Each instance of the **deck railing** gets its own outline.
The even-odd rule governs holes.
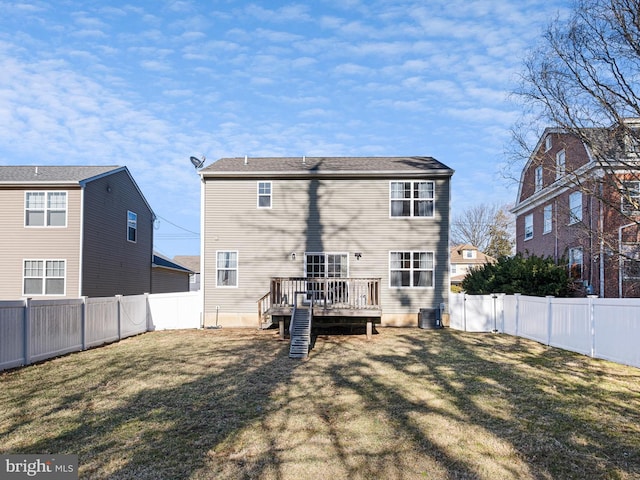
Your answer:
[[[336,277],[332,278],[276,277],[271,279],[270,302],[272,306],[286,307],[293,306],[296,292],[306,292],[306,302],[329,309],[333,308],[356,309],[380,309],[380,278],[352,278]]]

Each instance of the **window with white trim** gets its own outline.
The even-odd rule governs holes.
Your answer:
[[[390,184],[390,217],[434,217],[435,186],[433,181],[392,181]]]
[[[39,191],[35,192],[25,192],[25,226],[30,227],[66,227],[67,217],[67,192],[59,191]]]
[[[135,243],[137,242],[137,214],[128,210],[127,215],[127,241]]]
[[[569,224],[573,224],[582,221],[582,192],[572,192],[569,197]]]
[[[621,208],[624,213],[635,213],[640,212],[640,181],[628,181],[623,183],[621,193]]]
[[[546,234],[551,232],[553,227],[552,212],[552,204],[551,204],[544,206],[543,213],[543,234]]]
[[[623,265],[623,279],[640,279],[640,244],[634,243],[626,243],[621,246],[621,253]]]
[[[545,152],[548,151],[552,148],[552,139],[551,135],[547,135],[547,136],[545,139]]]
[[[566,169],[566,155],[565,150],[562,150],[556,154],[556,179],[559,179],[565,175]]]
[[[426,288],[434,286],[434,252],[399,251],[394,252],[390,252],[389,265],[390,288]]]
[[[535,193],[543,188],[543,168],[542,166],[538,166],[535,170]]]
[[[238,287],[238,251],[218,251],[216,255],[216,287]]]
[[[257,198],[257,208],[271,208],[272,204],[272,182],[268,181],[259,181],[257,187],[258,191]]]
[[[23,295],[28,296],[51,295],[65,295],[66,273],[66,260],[24,260],[23,269]]]
[[[528,240],[533,238],[533,214],[528,214],[530,215],[525,216],[525,219],[524,240]]]

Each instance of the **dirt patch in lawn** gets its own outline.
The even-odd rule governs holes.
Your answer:
[[[318,336],[308,361],[288,359],[288,346],[273,331],[233,330],[197,330],[148,333],[107,346],[0,374],[0,453],[79,454],[80,478],[193,479],[289,479],[312,478],[343,479],[418,478],[441,479],[640,478],[640,370],[566,352],[510,336],[426,330],[381,328],[370,342],[363,333],[348,335],[325,332]]]

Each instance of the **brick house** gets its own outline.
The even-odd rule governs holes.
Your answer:
[[[600,297],[640,297],[640,272],[638,268],[640,232],[634,218],[639,209],[640,183],[632,167],[638,159],[637,150],[614,129],[594,129],[584,132],[589,142],[558,128],[546,128],[522,172],[516,204],[512,210],[516,217],[516,252],[551,257],[558,263],[564,263],[573,279],[576,295],[596,294]]]

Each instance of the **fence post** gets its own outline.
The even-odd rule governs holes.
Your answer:
[[[151,318],[150,312],[149,297],[149,293],[144,292],[145,302],[145,309],[146,307],[145,314],[146,325],[145,328],[145,332],[149,332],[150,330]]]
[[[514,294],[515,302],[515,336],[518,337],[519,335],[519,306],[521,293],[516,293]]]
[[[87,349],[86,344],[86,304],[87,296],[81,297],[82,301],[81,314],[81,341],[82,345],[81,347],[83,351]]]
[[[599,298],[595,295],[591,296],[591,294],[588,298],[589,306],[588,304],[591,338],[591,357],[595,359],[596,342],[595,319],[595,313],[594,298]]]
[[[24,341],[23,351],[24,355],[24,364],[28,366],[31,362],[31,346],[30,342],[31,336],[31,297],[24,300]]]
[[[122,340],[121,329],[121,310],[122,306],[121,305],[121,301],[122,295],[115,295],[117,306],[117,330],[118,340]]]
[[[467,294],[463,292],[463,300],[462,304],[463,314],[463,327],[464,327],[463,331],[467,332],[467,327],[466,308],[466,303],[467,299],[466,298]]]
[[[553,318],[552,311],[552,300],[555,296],[546,296],[547,302],[547,345],[549,346],[551,345],[552,323]]]

